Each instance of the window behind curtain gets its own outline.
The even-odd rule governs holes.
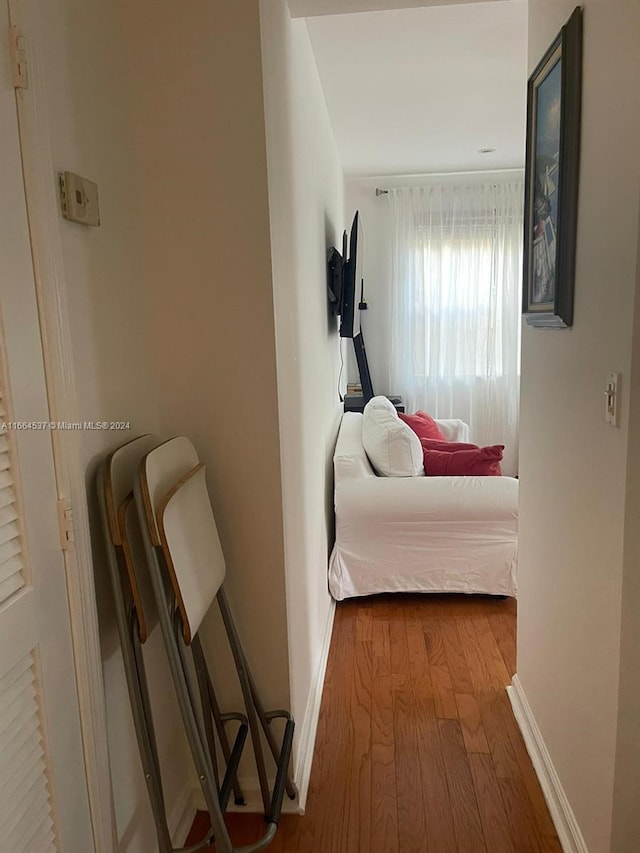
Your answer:
[[[480,444],[505,443],[505,472],[516,472],[523,186],[521,181],[494,181],[460,185],[448,183],[392,191],[392,305],[391,372],[393,387],[405,396],[409,410],[422,408],[439,417],[461,417],[470,424],[473,440]]]

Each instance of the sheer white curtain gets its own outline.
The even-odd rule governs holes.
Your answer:
[[[493,178],[485,182],[445,183],[389,190],[392,213],[392,269],[390,386],[404,397],[408,412],[421,408],[437,417],[460,417],[468,423],[475,444],[505,444],[504,474],[517,473],[518,437],[520,322],[523,220],[523,181]]]

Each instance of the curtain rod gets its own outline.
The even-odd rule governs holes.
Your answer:
[[[518,174],[522,175],[524,172],[524,167],[520,168],[510,168],[490,170],[475,170],[451,172],[429,173],[420,173],[386,176],[388,178],[398,179],[402,180],[416,178],[441,178],[452,177],[493,175]],[[389,189],[378,187],[374,188],[376,197],[380,197],[389,193]],[[353,178],[349,180],[375,180],[384,176],[373,176],[368,178]]]

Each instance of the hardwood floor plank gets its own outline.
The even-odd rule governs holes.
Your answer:
[[[434,613],[427,613],[422,615],[422,623],[427,652],[431,666],[436,666],[444,668],[448,668],[448,664],[442,634],[440,619]]]
[[[516,640],[514,634],[507,628],[507,621],[502,613],[490,613],[487,617],[499,649],[502,655],[505,665],[510,676],[516,673]]]
[[[320,849],[317,845],[316,832],[312,820],[306,819],[291,815],[285,815],[280,819],[278,834],[281,838],[281,853],[291,853],[295,851],[299,853],[320,853]],[[329,849],[329,844],[325,844],[323,849]]]
[[[482,722],[479,707],[474,695],[466,693],[455,693],[455,699],[466,750],[469,753],[491,753]]]
[[[469,763],[459,722],[452,720],[438,720],[444,760],[452,806],[452,814],[455,833],[459,850],[465,853],[474,853],[474,851],[487,851]]]
[[[412,612],[407,619],[406,624],[409,674],[411,678],[414,697],[421,697],[430,699],[434,698],[434,688],[432,680],[431,667],[427,652],[421,619],[420,621]]]
[[[396,764],[395,768],[396,776],[398,831],[398,846],[401,853],[425,853],[426,831],[423,806],[424,801],[419,763],[416,759],[418,752],[418,743],[415,710],[410,680],[406,680],[404,687],[397,685],[393,691],[393,714]]]
[[[373,619],[372,638],[373,670],[373,677],[387,676],[391,674],[391,666],[390,647],[391,643],[390,634],[390,625],[389,620],[377,619]]]
[[[512,838],[516,839],[518,853],[540,853],[541,845],[545,841],[540,836],[537,829],[534,815],[522,782],[518,779],[503,778],[498,780],[503,799]]]
[[[342,651],[352,644],[354,639],[354,627],[353,610],[346,608],[338,607],[335,614],[323,689],[325,692],[335,682],[343,682],[345,674],[344,660],[342,656]],[[348,662],[346,668],[348,671]]]
[[[540,853],[563,853],[563,849],[561,844],[557,835],[553,836],[539,836],[538,841],[539,849]]]
[[[389,623],[390,633],[390,668],[391,674],[400,675],[409,675],[409,654],[405,619],[403,613],[400,617],[396,615],[391,618]]]
[[[440,616],[439,621],[445,653],[446,660],[451,679],[452,687],[455,693],[473,693],[473,687],[458,630],[455,618],[451,618],[451,607]]]
[[[481,754],[471,754],[469,759],[486,845],[488,850],[503,853],[517,850],[511,832],[500,788],[490,756]]]
[[[435,713],[434,701],[420,698],[416,704],[417,733],[418,737],[418,755],[422,786],[426,833],[426,843],[424,849],[431,853],[455,853],[458,849],[455,836],[452,806],[438,722]]]
[[[346,812],[346,850],[357,850],[368,853],[371,843],[371,737],[372,715],[372,654],[371,643],[356,640],[354,652],[354,675],[351,687],[350,709],[352,737],[349,765],[349,780],[348,801],[341,806]]]
[[[511,683],[511,675],[506,666],[487,617],[481,615],[472,617],[472,622],[477,635],[480,647],[485,660],[486,668],[496,688],[505,687]]]
[[[369,602],[361,604],[356,617],[355,628],[355,637],[357,641],[373,641],[373,614],[374,606]]]
[[[488,669],[486,661],[479,644],[477,634],[473,625],[471,612],[468,611],[460,614],[456,620],[456,624],[462,645],[463,651],[474,693],[479,694],[495,691],[496,681]]]
[[[485,693],[476,696],[482,723],[489,745],[496,773],[499,778],[520,778],[520,769],[510,737],[508,729],[505,725],[501,705],[503,691],[497,692],[491,693]]]
[[[437,716],[441,718],[457,719],[457,712],[451,676],[449,671],[447,658],[439,619],[434,614],[430,613],[423,616],[422,622],[425,646],[430,667],[430,671]]]
[[[506,696],[506,700],[499,701],[497,710],[510,739],[518,765],[521,779],[525,787],[536,816],[537,823],[542,834],[554,836],[556,832],[538,779],[530,759],[521,733],[512,711],[511,706]]]
[[[390,674],[376,675],[374,670],[372,695],[371,744],[371,853],[400,853],[398,845],[398,824],[396,768],[392,690]]]
[[[315,853],[346,853],[343,842],[347,834],[347,823],[350,806],[349,800],[352,746],[354,740],[353,723],[350,711],[351,687],[354,678],[355,656],[355,626],[352,609],[339,607],[336,615],[328,665],[331,664],[330,676],[325,683],[315,748],[308,800],[308,823],[312,823],[311,850]],[[304,841],[301,825],[294,840],[302,848]],[[299,849],[292,844],[291,850]],[[321,846],[318,839],[323,839]]]
[[[431,678],[433,685],[434,699],[436,706],[436,714],[438,718],[458,720],[458,713],[450,675],[447,667],[431,666]]]

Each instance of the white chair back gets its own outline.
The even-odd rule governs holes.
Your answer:
[[[207,489],[204,465],[199,462],[195,449],[187,438],[179,437],[162,444],[146,456],[143,467],[143,494],[146,489],[159,545],[162,549],[182,620],[183,636],[186,644],[191,643],[225,578],[226,565]],[[185,472],[184,465],[188,463],[189,467]]]
[[[190,440],[183,436],[178,436],[163,443],[145,457],[142,463],[140,471],[142,495],[152,543],[159,547],[161,543],[157,523],[157,513],[160,502],[168,492],[183,476],[200,463],[196,450]]]

